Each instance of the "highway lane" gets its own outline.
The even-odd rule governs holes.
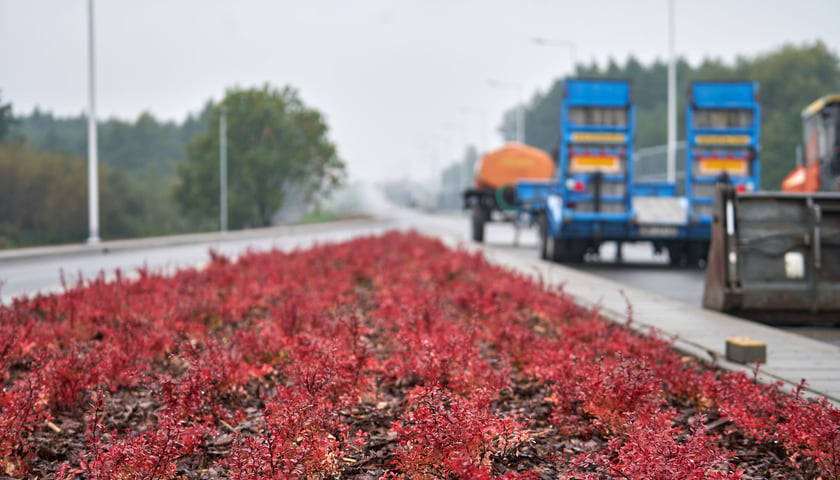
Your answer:
[[[380,216],[379,220],[343,222],[314,225],[258,229],[221,234],[215,232],[199,235],[115,242],[107,242],[97,247],[73,246],[70,253],[35,255],[16,258],[9,251],[0,256],[0,303],[7,304],[16,296],[63,291],[62,280],[70,287],[81,279],[91,279],[101,274],[111,279],[118,268],[125,274],[133,274],[138,268],[147,268],[154,271],[173,271],[180,268],[199,267],[209,260],[209,251],[213,249],[225,255],[234,256],[249,249],[257,250],[306,248],[316,243],[336,242],[363,235],[380,234],[390,229],[416,229],[421,231],[440,232],[464,241],[469,239],[468,223],[462,215],[434,215],[390,206],[376,194],[369,202],[372,206],[368,209]],[[488,242],[510,246],[513,236],[510,225],[493,225],[488,230]],[[531,231],[523,235],[523,254],[534,253],[537,238]]]
[[[110,277],[117,268],[129,274],[142,266],[157,271],[200,266],[209,259],[209,249],[214,249],[226,255],[234,256],[250,248],[255,250],[304,248],[316,242],[339,241],[362,235],[378,234],[393,228],[443,233],[462,242],[470,242],[470,224],[468,215],[463,212],[455,212],[432,214],[397,207],[387,203],[375,189],[366,189],[365,203],[370,213],[389,220],[374,222],[356,222],[307,227],[266,229],[246,232],[231,232],[226,235],[208,234],[205,239],[189,244],[165,245],[166,241],[148,243],[139,240],[136,245],[107,251],[96,250],[63,256],[48,256],[14,260],[0,260],[0,302],[7,303],[17,295],[61,291],[61,276],[71,285],[81,278],[92,278],[101,273]],[[604,244],[599,256],[575,268],[619,283],[659,294],[695,306],[701,305],[704,276],[702,270],[691,268],[673,269],[667,266],[667,255],[655,254],[648,244],[628,244],[624,246],[624,264],[614,264],[614,244]],[[487,244],[527,258],[536,258],[538,241],[535,229],[520,231],[518,244],[514,244],[515,234],[511,224],[492,223],[487,226],[486,236]],[[840,345],[840,329],[819,327],[789,329],[801,334]]]
[[[235,256],[248,250],[263,251],[275,248],[285,250],[310,246],[316,242],[341,241],[357,236],[382,233],[393,227],[393,222],[378,221],[342,223],[306,227],[265,229],[225,234],[210,233],[192,243],[176,245],[167,244],[167,239],[163,238],[153,241],[121,242],[119,249],[92,248],[67,255],[52,255],[0,260],[0,302],[8,304],[15,296],[62,291],[62,276],[68,286],[72,286],[80,279],[91,279],[101,274],[110,279],[118,269],[130,275],[140,268],[147,268],[154,271],[173,271],[180,268],[199,267],[208,261],[210,249],[225,255]]]

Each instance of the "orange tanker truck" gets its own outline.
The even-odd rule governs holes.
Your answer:
[[[487,222],[497,219],[504,221],[515,221],[515,211],[517,204],[515,183],[524,179],[546,181],[553,179],[555,171],[555,163],[547,153],[540,149],[516,142],[512,142],[499,149],[490,152],[483,156],[475,167],[474,186],[463,191],[464,208],[472,210],[472,239],[477,242],[484,242],[484,227]]]

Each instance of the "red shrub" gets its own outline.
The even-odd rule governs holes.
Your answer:
[[[417,387],[411,394],[411,407],[392,428],[398,435],[400,448],[397,452],[396,467],[411,478],[445,478],[456,471],[489,474],[492,463],[495,458],[501,457],[527,439],[527,434],[520,429],[521,425],[509,418],[502,419],[495,416],[488,408],[490,398],[487,391],[476,391],[474,398],[466,398],[450,393],[438,386]]]
[[[718,450],[703,430],[704,417],[695,417],[693,430],[686,436],[673,422],[674,412],[666,411],[647,412],[639,415],[628,414],[629,421],[624,434],[613,438],[609,441],[605,452],[592,455],[586,455],[576,459],[576,464],[585,470],[594,470],[598,475],[594,478],[624,478],[630,480],[673,480],[738,479],[742,476],[741,472],[728,472],[726,465],[726,454]]]
[[[40,400],[41,388],[34,379],[19,382],[13,390],[0,389],[0,475],[24,475],[28,471],[29,463],[34,453],[33,445],[29,441],[29,435],[47,418],[44,409],[44,403]]]
[[[241,437],[225,463],[230,470],[230,477],[235,480],[323,478],[336,472],[343,444],[344,430],[333,403],[303,387],[295,386],[288,388],[279,388],[276,396],[266,403],[264,414],[265,427],[257,437]]]

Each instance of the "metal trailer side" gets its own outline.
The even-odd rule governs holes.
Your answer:
[[[633,169],[632,154],[635,131],[635,116],[631,83],[626,80],[588,79],[566,79],[560,123],[561,132],[556,180],[552,183],[545,201],[545,211],[537,217],[540,226],[541,256],[554,261],[574,262],[581,261],[587,253],[596,252],[603,241],[624,241],[632,235],[632,183]]]
[[[705,282],[703,304],[705,308],[726,312],[768,323],[785,324],[824,322],[840,324],[840,193],[824,193],[802,194],[771,192],[737,194],[733,185],[717,185],[713,214],[711,244]]]
[[[688,107],[686,113],[686,179],[685,183],[686,227],[681,241],[669,246],[669,254],[672,263],[693,264],[706,259],[711,233],[712,218],[711,214],[717,183],[730,183],[739,191],[746,192],[758,190],[760,182],[760,134],[761,110],[758,101],[758,83],[750,81],[693,81],[689,88]]]

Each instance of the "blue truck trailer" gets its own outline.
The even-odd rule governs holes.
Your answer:
[[[598,252],[603,242],[615,242],[620,260],[622,243],[643,241],[652,243],[657,252],[667,248],[671,264],[694,264],[705,260],[710,239],[711,209],[717,182],[729,182],[746,191],[758,187],[758,141],[759,110],[756,98],[757,85],[751,82],[694,82],[690,88],[687,122],[688,141],[684,196],[677,196],[677,184],[666,182],[633,182],[633,161],[635,126],[635,112],[630,81],[623,80],[590,79],[567,79],[560,118],[561,133],[556,177],[540,190],[547,193],[544,199],[535,199],[527,204],[527,213],[539,226],[540,257],[559,262],[580,262],[589,254]],[[535,184],[523,182],[516,189],[533,196]]]
[[[671,263],[695,264],[698,260],[706,260],[711,235],[712,213],[718,183],[731,184],[737,193],[745,193],[758,190],[760,183],[760,107],[758,101],[758,84],[754,82],[721,82],[697,81],[690,84],[686,118],[686,173],[685,177],[686,225],[678,236],[690,241],[668,245]]]

